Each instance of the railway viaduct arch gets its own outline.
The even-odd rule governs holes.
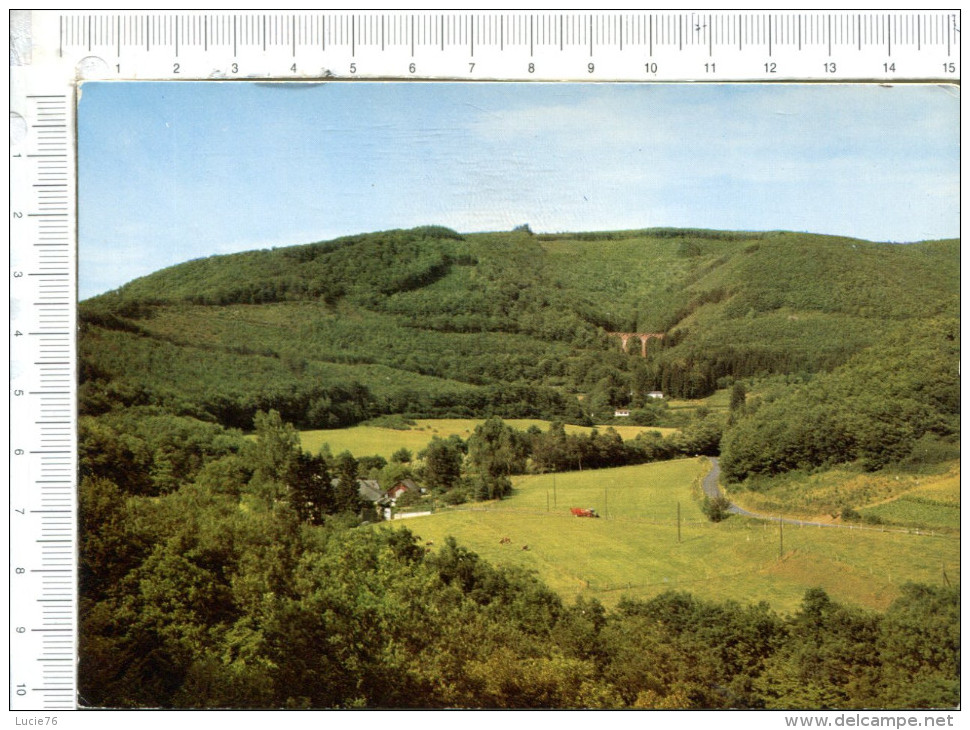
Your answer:
[[[627,352],[630,339],[635,338],[639,339],[641,343],[641,356],[647,358],[647,344],[650,339],[662,339],[665,337],[664,333],[619,332],[608,332],[607,335],[619,337],[621,341],[623,351]]]

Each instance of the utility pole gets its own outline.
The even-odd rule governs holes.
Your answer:
[[[783,518],[779,517],[779,559],[783,558],[784,547],[783,538]]]
[[[556,474],[557,473],[553,472],[553,506],[557,508],[557,503],[556,482]]]
[[[681,543],[681,506],[678,500],[677,507],[677,538],[678,544]]]

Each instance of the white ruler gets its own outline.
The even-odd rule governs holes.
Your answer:
[[[74,94],[69,84],[52,78],[35,78],[29,67],[11,67],[10,225],[9,280],[10,294],[10,402],[9,581],[10,709],[74,708],[75,699],[76,611],[76,430],[75,425],[76,363],[74,330],[75,272]]]
[[[652,81],[716,80],[959,79],[960,12],[954,11],[892,12],[555,12],[455,13],[220,13],[34,14],[35,34],[43,34],[45,50],[91,77],[132,79],[287,78],[325,77]]]
[[[52,11],[14,11],[11,17],[10,280],[10,422],[9,567],[10,705],[14,711],[75,708],[77,502],[76,497],[76,281],[75,106],[78,79],[205,79],[419,79],[599,82],[850,81],[960,81],[960,11],[876,12],[556,12],[148,13],[60,13]]]

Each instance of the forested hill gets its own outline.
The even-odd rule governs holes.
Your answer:
[[[809,589],[799,611],[782,618],[766,604],[709,603],[678,592],[641,600],[625,596],[609,611],[588,591],[569,605],[528,570],[492,565],[452,537],[435,542],[400,529],[363,526],[381,515],[359,498],[362,477],[390,486],[413,476],[436,512],[467,500],[509,496],[514,475],[637,464],[689,455],[717,455],[731,493],[836,510],[840,519],[872,519],[867,507],[923,474],[945,475],[899,509],[903,517],[952,513],[960,435],[959,241],[898,245],[802,234],[658,230],[544,236],[524,230],[474,235],[430,227],[192,261],[143,278],[79,305],[79,699],[95,707],[347,707],[938,708],[959,706],[959,592],[942,565],[942,585],[901,585],[885,615],[834,602],[822,589]],[[423,452],[401,447],[391,458],[303,447],[297,430],[347,426],[390,413],[377,423],[400,427],[409,417],[488,416],[468,438],[433,436]],[[818,569],[879,600],[898,587],[871,577],[896,561],[931,566],[918,544],[833,528]],[[701,568],[712,590],[741,574],[758,575],[753,600],[771,597],[814,556],[791,549],[774,564],[746,543],[756,531],[740,524],[717,543],[740,539],[737,569]],[[614,430],[567,433],[564,421],[603,425],[622,407],[632,411],[622,421],[674,427],[625,440]],[[609,533],[598,561],[623,564],[631,546]],[[873,559],[868,569],[835,558],[848,539]],[[634,580],[659,589],[669,573],[644,566]],[[635,338],[626,353],[615,333],[651,333],[645,358]],[[519,432],[502,417],[557,421]],[[700,397],[724,388],[707,405],[670,403],[670,397]],[[669,563],[692,567],[691,558],[670,540]],[[718,500],[704,500],[700,511],[717,520],[727,516]],[[691,492],[691,465],[677,494]],[[673,530],[650,517],[649,532]],[[950,538],[911,536],[926,545]]]
[[[327,242],[199,259],[163,270],[81,303],[82,413],[98,414],[118,405],[157,404],[171,411],[249,428],[255,411],[273,408],[302,428],[347,425],[379,414],[545,416],[581,420],[620,406],[639,406],[651,389],[682,397],[704,396],[731,379],[780,374],[802,376],[831,371],[868,347],[928,320],[956,320],[959,316],[959,241],[951,240],[900,245],[788,232],[753,233],[671,229],[534,236],[529,230],[465,235],[431,226],[346,237]],[[626,355],[612,332],[664,333],[664,339],[650,339],[646,361],[640,355],[640,340],[633,339]]]

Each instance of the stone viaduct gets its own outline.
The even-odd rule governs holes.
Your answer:
[[[628,352],[628,343],[631,338],[638,338],[641,342],[641,351],[642,357],[646,358],[647,354],[647,343],[651,338],[658,339],[663,339],[665,335],[661,333],[613,332],[606,333],[611,336],[615,336],[620,338],[624,352]]]

